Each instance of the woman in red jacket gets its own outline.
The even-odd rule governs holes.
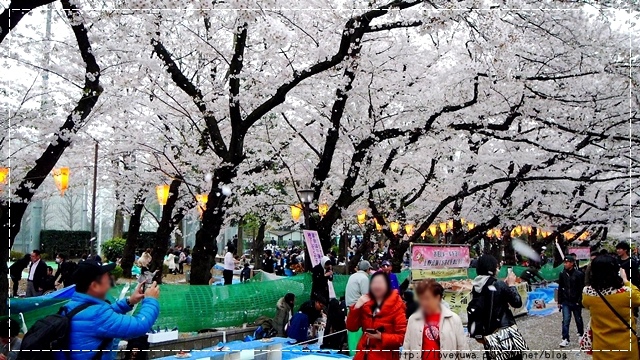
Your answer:
[[[369,294],[363,295],[351,308],[347,318],[347,330],[354,332],[361,328],[364,333],[358,344],[354,360],[397,360],[400,356],[399,350],[403,343],[407,322],[405,314],[406,306],[397,291],[393,291],[388,275],[382,272],[378,272],[373,275],[370,280]]]

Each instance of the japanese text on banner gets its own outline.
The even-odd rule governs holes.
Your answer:
[[[469,248],[465,246],[436,246],[424,244],[413,244],[411,252],[411,266],[412,270],[429,269],[458,268],[469,268],[470,260]]]
[[[304,229],[303,234],[305,239],[305,243],[307,247],[309,254],[312,266],[314,267],[320,263],[324,255],[320,241],[317,231],[305,230]]]
[[[567,250],[569,254],[575,254],[577,260],[588,260],[590,257],[590,248],[588,247],[571,247]]]

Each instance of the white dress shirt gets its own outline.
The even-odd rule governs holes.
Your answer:
[[[224,269],[227,270],[235,270],[235,262],[233,254],[231,252],[227,252],[225,255],[224,260]]]
[[[28,280],[31,281],[35,280],[34,279],[36,269],[39,264],[40,260],[37,260],[37,261],[31,264]]]

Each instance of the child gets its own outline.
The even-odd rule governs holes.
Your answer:
[[[242,270],[240,276],[240,282],[245,282],[249,280],[251,276],[251,269],[249,266],[249,262],[245,262]]]
[[[43,290],[43,294],[47,292],[48,291],[52,291],[56,290],[55,281],[56,279],[54,275],[53,269],[51,266],[47,266],[47,275],[45,279]]]

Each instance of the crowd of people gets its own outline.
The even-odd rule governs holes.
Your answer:
[[[433,279],[418,281],[410,285],[408,279],[400,284],[388,260],[379,260],[374,267],[369,260],[361,260],[347,282],[344,297],[337,298],[332,286],[333,269],[338,259],[331,253],[311,270],[312,282],[308,300],[297,306],[295,294],[287,293],[275,303],[276,315],[272,320],[274,335],[290,337],[301,344],[322,338],[322,347],[350,353],[356,360],[407,359],[431,360],[445,356],[456,358],[469,349],[469,341],[460,317],[452,311],[444,300],[444,287]],[[46,265],[37,249],[15,262],[9,269],[14,285],[22,276],[23,269],[27,269],[27,296],[37,296],[53,286],[75,284],[76,290],[71,300],[60,311],[70,322],[67,342],[69,349],[91,349],[101,351],[99,359],[112,359],[112,354],[108,350],[115,349],[114,339],[130,339],[143,336],[150,330],[159,313],[159,289],[155,283],[140,283],[130,297],[111,304],[104,300],[113,283],[109,273],[117,265],[101,263],[94,258],[87,257],[76,263],[69,261],[63,253],[56,256],[57,272]],[[635,334],[637,313],[640,303],[638,261],[630,256],[630,244],[621,241],[616,247],[616,255],[593,249],[589,266],[580,269],[575,254],[568,254],[563,261],[564,267],[558,278],[557,305],[562,314],[561,348],[571,345],[570,324],[574,319],[581,347],[593,352],[594,360],[638,358],[638,345],[636,341],[629,342],[629,332]],[[492,255],[483,255],[473,261],[477,275],[472,282],[472,298],[467,307],[469,337],[483,344],[489,359],[521,359],[527,346],[510,308],[521,308],[523,302],[516,288],[516,276],[511,270],[503,281],[497,278],[501,265]],[[10,330],[3,333],[0,360],[15,360],[21,346],[32,349],[39,340],[27,334],[21,342],[17,332],[19,325],[11,323]],[[267,250],[262,260],[265,271],[277,273],[280,259],[284,270],[287,262],[299,261],[300,254],[293,248],[277,255]],[[230,284],[239,261],[231,244],[224,256],[223,282]],[[182,271],[180,263],[187,262],[188,249],[177,247],[168,252],[168,259],[176,264],[176,272]],[[542,278],[534,265],[521,273],[521,281],[532,282]],[[148,249],[136,261],[142,268],[147,267],[152,257]],[[94,359],[93,354],[88,351],[70,354],[71,359]],[[590,322],[585,325],[582,314],[583,308],[590,312]],[[136,304],[140,304],[134,315],[126,315]],[[627,349],[628,353],[598,351]]]
[[[73,285],[72,275],[76,269],[77,263],[68,260],[66,255],[57,253],[55,261],[57,265],[56,272],[52,267],[47,265],[41,258],[41,252],[38,250],[34,250],[20,259],[19,259],[9,266],[9,273],[12,283],[12,297],[18,297],[19,284],[23,276],[23,272],[26,268],[28,272],[25,297],[31,297],[40,296],[49,292],[54,291],[61,286],[68,286]],[[85,255],[81,261],[87,260]]]

